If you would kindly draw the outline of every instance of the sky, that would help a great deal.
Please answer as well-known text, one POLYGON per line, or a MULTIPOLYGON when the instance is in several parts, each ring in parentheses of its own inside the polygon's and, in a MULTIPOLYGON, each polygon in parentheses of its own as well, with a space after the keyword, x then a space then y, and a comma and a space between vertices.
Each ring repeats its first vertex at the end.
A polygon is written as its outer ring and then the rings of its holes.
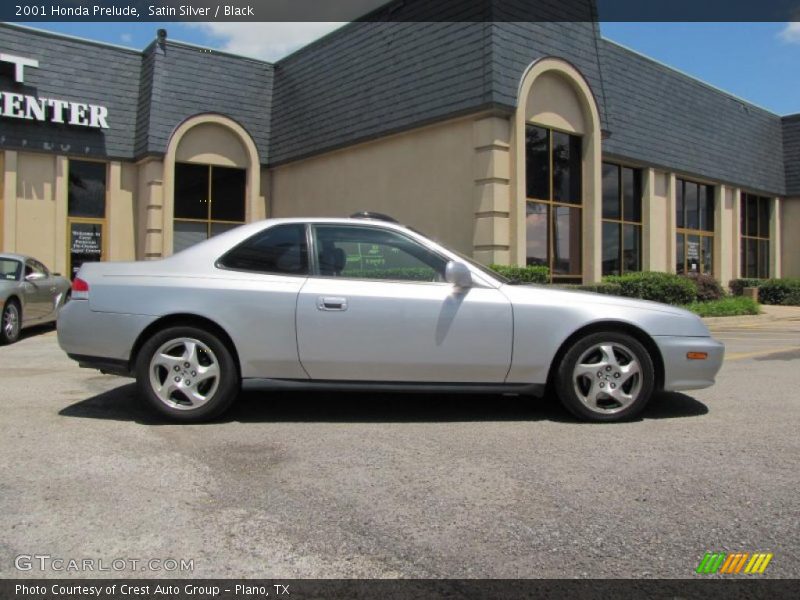
MULTIPOLYGON (((800 113, 800 23, 600 23, 603 36, 780 115, 800 113)), ((272 61, 276 60, 342 25, 344 23, 313 22, 299 23, 235 23, 225 22, 203 23, 88 23, 25 23, 31 26, 140 49, 144 48, 153 39, 158 28, 167 28, 169 38, 272 61)))

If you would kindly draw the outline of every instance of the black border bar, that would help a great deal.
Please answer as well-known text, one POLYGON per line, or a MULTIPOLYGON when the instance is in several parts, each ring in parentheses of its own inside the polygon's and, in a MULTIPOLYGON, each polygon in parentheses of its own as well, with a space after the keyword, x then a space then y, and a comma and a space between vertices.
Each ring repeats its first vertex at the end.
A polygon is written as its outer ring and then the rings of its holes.
POLYGON ((273 579, 254 580, 216 579, 195 580, 179 579, 82 579, 0 580, 0 598, 8 600, 262 600, 266 598, 284 600, 379 600, 421 599, 428 600, 525 600, 542 598, 579 600, 644 599, 656 600, 745 599, 796 599, 800 593, 800 579, 764 579, 752 577, 726 578, 701 578, 682 580, 616 580, 612 579, 592 580, 490 580, 458 579, 347 580, 327 579, 323 580, 273 579), (256 588, 255 594, 246 590, 237 592, 237 585, 256 588), (157 594, 156 585, 169 592, 157 594))
POLYGON ((520 21, 537 22, 556 21, 589 22, 601 21, 742 22, 770 21, 781 22, 800 20, 800 3, 796 0, 369 0, 4 0, 0 5, 0 20, 13 22, 156 21, 229 21, 270 22, 304 21, 334 22, 360 20, 388 22, 485 22, 520 21))

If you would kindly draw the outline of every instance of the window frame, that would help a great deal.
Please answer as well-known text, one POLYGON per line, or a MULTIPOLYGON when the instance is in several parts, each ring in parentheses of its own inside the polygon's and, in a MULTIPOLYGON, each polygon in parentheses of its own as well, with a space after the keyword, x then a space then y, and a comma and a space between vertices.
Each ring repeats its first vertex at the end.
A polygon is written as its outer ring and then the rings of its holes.
POLYGON ((243 273, 276 277, 291 277, 307 279, 309 277, 313 276, 311 252, 311 248, 309 244, 309 223, 276 223, 272 225, 264 228, 242 240, 232 247, 229 248, 214 261, 214 267, 220 270, 243 273), (289 273, 239 268, 228 266, 223 264, 223 260, 231 253, 254 238, 263 234, 272 229, 287 225, 300 225, 304 228, 304 233, 307 256, 306 265, 306 273, 289 273))
POLYGON ((66 179, 67 187, 67 216, 68 220, 99 222, 105 223, 108 217, 110 194, 109 186, 110 174, 110 162, 98 159, 79 157, 67 157, 67 175, 66 179), (86 163, 102 165, 104 169, 103 216, 83 216, 71 214, 69 204, 69 188, 70 186, 69 177, 73 163, 86 163))
MULTIPOLYGON (((678 274, 677 265, 678 237, 683 235, 683 275, 688 275, 692 273, 715 275, 714 269, 716 229, 715 231, 717 210, 716 201, 716 185, 689 179, 675 178, 676 185, 681 187, 675 191, 676 203, 676 213, 673 217, 676 224, 674 236, 675 246, 675 253, 672 257, 672 264, 678 274), (697 228, 688 228, 686 196, 686 184, 696 185, 698 189, 697 206, 697 228), (712 211, 711 229, 700 229, 702 201, 699 194, 700 186, 707 189, 706 203, 710 200, 712 211), (698 271, 689 270, 688 244, 691 236, 699 237, 698 271), (703 249, 705 238, 710 238, 711 256, 711 266, 710 271, 705 271, 703 249), (677 198, 680 191, 682 202, 682 217, 683 225, 677 225, 677 198)), ((708 210, 704 217, 708 221, 708 210)))
POLYGON ((739 262, 740 274, 742 278, 769 279, 771 270, 770 255, 772 250, 771 227, 774 206, 772 197, 759 195, 759 194, 742 191, 740 195, 739 216, 739 262), (756 264, 756 275, 752 276, 747 272, 746 265, 747 261, 746 246, 747 241, 755 242, 756 252, 755 260, 756 264), (752 235, 746 233, 748 212, 747 207, 747 201, 750 197, 755 200, 756 222, 755 227, 756 233, 752 235), (761 202, 767 204, 769 216, 767 224, 766 237, 761 235, 761 202), (767 242, 766 275, 760 276, 759 272, 761 264, 761 242, 767 242))
POLYGON ((212 227, 215 225, 230 225, 229 229, 242 225, 247 223, 247 201, 248 197, 247 188, 247 168, 232 167, 224 165, 216 165, 208 163, 199 163, 183 161, 179 161, 175 163, 175 178, 177 181, 177 169, 179 165, 201 166, 206 168, 208 172, 208 180, 206 193, 208 197, 206 211, 207 218, 203 219, 195 218, 185 218, 175 216, 175 209, 177 205, 177 199, 173 196, 173 237, 175 232, 175 223, 181 222, 186 223, 199 223, 205 225, 206 235, 206 240, 211 239, 212 235, 212 227), (213 206, 214 168, 218 168, 237 169, 244 172, 245 181, 243 203, 244 212, 242 221, 213 219, 212 214, 213 206))
MULTIPOLYGON (((626 164, 607 161, 602 161, 601 168, 608 166, 616 168, 617 184, 617 199, 619 203, 619 218, 603 217, 603 195, 601 182, 601 237, 604 223, 610 223, 617 227, 619 235, 619 240, 617 257, 619 261, 619 271, 616 275, 622 275, 626 273, 643 272, 643 227, 644 201, 643 168, 626 164), (638 193, 639 211, 639 221, 625 219, 625 195, 623 183, 623 173, 626 168, 633 172, 634 196, 638 193), (625 226, 632 226, 636 228, 638 241, 638 270, 629 270, 625 268, 624 253, 624 236, 625 226)), ((601 249, 601 268, 602 276, 615 275, 614 273, 605 273, 603 270, 601 249)))
POLYGON ((14 281, 18 282, 24 279, 25 266, 24 261, 17 259, 9 257, 1 257, 0 260, 13 263, 16 263, 17 267, 13 274, 14 274, 14 279, 0 279, 0 281, 14 281))
POLYGON ((376 279, 364 277, 355 277, 328 275, 322 274, 319 269, 317 249, 317 227, 337 227, 379 231, 392 233, 402 237, 422 248, 427 252, 442 260, 445 266, 453 259, 446 255, 430 247, 400 230, 368 224, 323 222, 313 222, 307 224, 309 240, 309 265, 310 277, 331 280, 361 282, 400 284, 417 284, 428 285, 433 284, 441 286, 452 286, 445 279, 445 272, 440 273, 442 281, 430 281, 395 279, 376 279))
MULTIPOLYGON (((547 131, 548 153, 548 198, 537 198, 528 195, 528 165, 527 144, 525 148, 525 179, 523 187, 525 195, 526 213, 528 204, 542 204, 546 206, 547 222, 547 256, 546 265, 549 271, 549 279, 551 283, 583 283, 583 258, 584 242, 583 238, 584 212, 584 198, 585 184, 583 174, 584 163, 583 158, 583 150, 584 136, 579 134, 533 122, 526 122, 526 139, 528 128, 534 127, 547 131), (578 174, 579 178, 577 203, 566 202, 555 199, 554 146, 554 133, 560 133, 578 139, 581 151, 580 156, 578 174), (574 274, 556 274, 554 267, 556 256, 555 249, 556 216, 557 208, 575 209, 579 211, 579 215, 577 231, 578 248, 577 252, 578 272, 574 274)), ((526 265, 528 258, 526 250, 526 265)))

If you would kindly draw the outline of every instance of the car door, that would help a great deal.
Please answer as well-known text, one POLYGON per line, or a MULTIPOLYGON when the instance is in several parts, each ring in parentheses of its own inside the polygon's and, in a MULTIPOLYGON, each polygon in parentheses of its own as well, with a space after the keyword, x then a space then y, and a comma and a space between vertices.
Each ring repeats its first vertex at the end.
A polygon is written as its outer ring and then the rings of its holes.
POLYGON ((56 303, 56 298, 58 294, 58 290, 57 281, 52 272, 41 262, 34 260, 33 262, 37 271, 43 274, 45 277, 37 282, 42 304, 42 313, 41 318, 54 319, 57 306, 56 303))
POLYGON ((448 260, 405 233, 380 226, 340 224, 313 224, 313 271, 299 294, 296 317, 298 348, 301 363, 311 378, 317 380, 466 383, 499 383, 504 381, 511 362, 512 334, 512 311, 510 303, 499 290, 478 285, 460 291, 444 281, 444 270, 448 260))
POLYGON ((25 304, 23 312, 23 322, 32 322, 41 320, 49 314, 50 294, 49 290, 52 285, 49 274, 43 265, 37 261, 29 258, 25 263, 25 268, 22 285, 25 297, 25 304))

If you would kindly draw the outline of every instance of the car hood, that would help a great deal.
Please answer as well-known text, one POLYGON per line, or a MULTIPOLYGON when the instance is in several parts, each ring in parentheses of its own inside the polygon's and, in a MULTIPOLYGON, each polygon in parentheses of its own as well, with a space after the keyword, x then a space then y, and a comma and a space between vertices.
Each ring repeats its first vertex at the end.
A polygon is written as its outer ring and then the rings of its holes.
POLYGON ((599 321, 611 318, 642 326, 653 335, 682 335, 705 336, 710 335, 708 329, 699 317, 690 311, 678 307, 657 302, 581 291, 575 291, 540 285, 503 285, 502 290, 514 305, 527 305, 555 307, 564 311, 579 312, 588 321, 599 321))

